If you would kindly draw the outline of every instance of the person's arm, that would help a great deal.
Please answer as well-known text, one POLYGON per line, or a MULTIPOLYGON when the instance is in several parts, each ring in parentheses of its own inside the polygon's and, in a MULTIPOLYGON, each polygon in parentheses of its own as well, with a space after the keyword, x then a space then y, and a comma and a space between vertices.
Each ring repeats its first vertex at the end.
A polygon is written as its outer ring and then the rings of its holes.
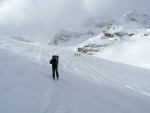
POLYGON ((52 64, 52 58, 49 63, 52 64))
POLYGON ((59 60, 59 56, 57 54, 57 60, 59 60))

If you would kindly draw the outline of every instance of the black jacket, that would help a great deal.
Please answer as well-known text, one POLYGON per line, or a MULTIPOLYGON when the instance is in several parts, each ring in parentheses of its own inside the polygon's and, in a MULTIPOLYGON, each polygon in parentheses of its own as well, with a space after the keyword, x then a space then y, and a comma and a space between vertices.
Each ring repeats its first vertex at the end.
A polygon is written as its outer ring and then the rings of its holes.
POLYGON ((53 68, 57 68, 58 66, 58 62, 57 58, 52 58, 50 61, 50 65, 51 63, 53 68))

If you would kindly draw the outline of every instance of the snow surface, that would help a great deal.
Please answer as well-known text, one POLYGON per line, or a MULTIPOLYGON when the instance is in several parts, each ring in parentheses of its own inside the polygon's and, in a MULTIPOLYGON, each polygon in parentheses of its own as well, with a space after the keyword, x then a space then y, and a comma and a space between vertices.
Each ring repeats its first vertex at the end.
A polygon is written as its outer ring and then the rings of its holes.
POLYGON ((17 41, 16 39, 4 38, 0 38, 0 63, 1 61, 0 70, 0 113, 149 113, 150 109, 150 70, 114 62, 109 61, 91 56, 85 55, 78 56, 74 56, 73 48, 69 47, 65 47, 45 46, 39 44, 35 42, 17 41), (51 79, 51 66, 49 63, 52 54, 57 54, 60 56, 59 67, 60 81, 55 81, 51 79))

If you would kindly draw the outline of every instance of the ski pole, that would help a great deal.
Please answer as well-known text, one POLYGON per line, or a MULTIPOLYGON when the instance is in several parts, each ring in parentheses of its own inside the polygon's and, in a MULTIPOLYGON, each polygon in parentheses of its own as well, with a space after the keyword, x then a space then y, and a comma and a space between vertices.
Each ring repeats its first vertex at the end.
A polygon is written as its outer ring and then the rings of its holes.
POLYGON ((53 78, 53 73, 51 69, 51 78, 53 78))
POLYGON ((65 73, 59 66, 58 68, 65 74, 65 73))

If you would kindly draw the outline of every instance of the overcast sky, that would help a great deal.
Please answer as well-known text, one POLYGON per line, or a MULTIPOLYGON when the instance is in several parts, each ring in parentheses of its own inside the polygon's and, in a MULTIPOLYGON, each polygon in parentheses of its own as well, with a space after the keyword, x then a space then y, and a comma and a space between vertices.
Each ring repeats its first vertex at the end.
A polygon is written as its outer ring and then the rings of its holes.
POLYGON ((92 17, 106 15, 115 15, 124 13, 132 9, 138 10, 150 15, 150 0, 0 0, 0 35, 13 36, 21 36, 33 38, 37 38, 41 37, 41 39, 44 39, 51 38, 53 35, 57 30, 66 26, 74 26, 79 24, 81 20, 82 20, 87 17, 92 17))

